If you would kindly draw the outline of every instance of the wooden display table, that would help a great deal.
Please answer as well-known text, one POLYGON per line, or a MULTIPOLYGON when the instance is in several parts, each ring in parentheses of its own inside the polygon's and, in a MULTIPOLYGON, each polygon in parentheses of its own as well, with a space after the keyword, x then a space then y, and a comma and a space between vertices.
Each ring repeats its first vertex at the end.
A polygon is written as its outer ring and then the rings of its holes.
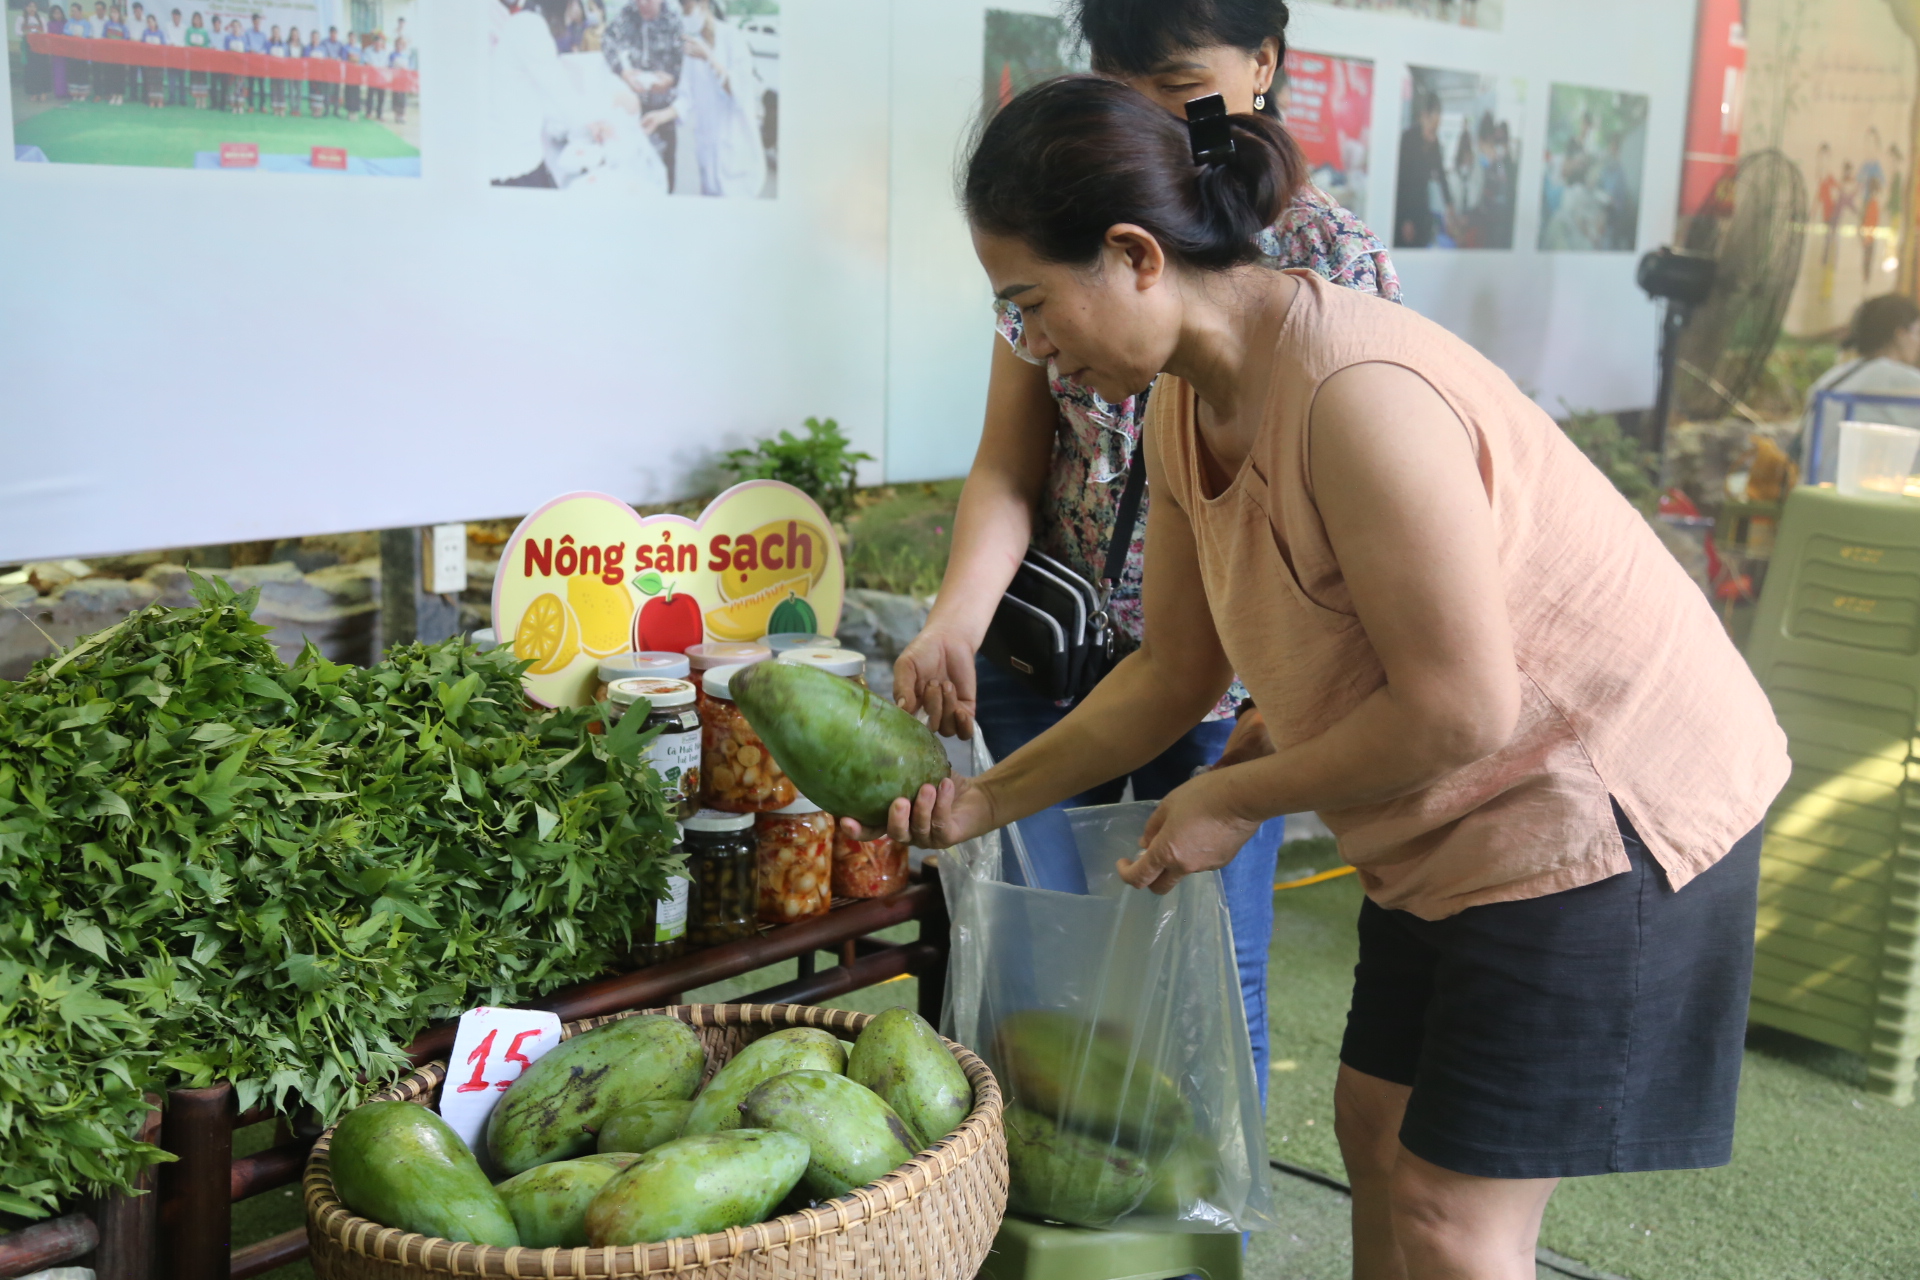
MULTIPOLYGON (((906 890, 883 899, 838 902, 826 916, 762 931, 758 936, 690 953, 670 962, 556 991, 527 1005, 556 1012, 563 1022, 679 1002, 685 992, 790 959, 800 960, 797 980, 740 997, 738 1002, 811 1004, 908 974, 920 978, 920 1013, 937 1026, 946 976, 948 919, 935 862, 930 858, 906 890), (921 940, 897 945, 870 936, 912 920, 921 921, 921 940), (815 971, 814 952, 838 952, 839 964, 815 971)), ((305 1227, 235 1250, 231 1246, 231 1211, 233 1203, 299 1182, 315 1136, 299 1137, 271 1107, 237 1115, 232 1085, 171 1091, 161 1131, 161 1145, 178 1159, 160 1167, 158 1256, 99 1272, 99 1280, 243 1280, 306 1255, 305 1227), (237 1160, 232 1153, 235 1130, 278 1117, 277 1145, 237 1160)), ((408 1049, 416 1066, 446 1055, 452 1047, 457 1024, 451 1021, 426 1031, 408 1049)))

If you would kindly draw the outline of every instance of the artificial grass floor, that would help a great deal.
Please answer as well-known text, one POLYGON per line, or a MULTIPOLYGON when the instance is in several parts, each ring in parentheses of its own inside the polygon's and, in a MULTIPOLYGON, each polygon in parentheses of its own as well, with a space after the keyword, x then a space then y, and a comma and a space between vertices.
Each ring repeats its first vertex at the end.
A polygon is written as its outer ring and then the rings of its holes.
MULTIPOLYGON (((1642 1280, 1905 1280, 1920 1275, 1920 1106, 1898 1109, 1853 1087, 1859 1065, 1845 1055, 1771 1032, 1751 1034, 1743 1076, 1734 1162, 1719 1170, 1619 1175, 1566 1181, 1549 1202, 1541 1244, 1593 1269, 1642 1280)), ((1362 898, 1356 881, 1348 877, 1276 895, 1276 924, 1270 969, 1274 1069, 1270 1076, 1269 1143, 1275 1157, 1337 1176, 1342 1170, 1332 1130, 1332 1087, 1356 949, 1353 921, 1362 898)), ((1308 1265, 1272 1270, 1250 1268, 1250 1278, 1297 1280, 1344 1274, 1308 1265)), ((1275 1188, 1278 1197, 1320 1200, 1283 1179, 1275 1188)))
POLYGON ((418 156, 419 151, 380 123, 337 118, 283 117, 261 114, 238 115, 186 107, 153 108, 132 104, 117 106, 88 102, 62 105, 15 121, 15 143, 39 146, 51 162, 192 168, 198 151, 217 151, 223 142, 252 142, 265 154, 307 154, 312 146, 338 147, 364 158, 390 158, 418 156))

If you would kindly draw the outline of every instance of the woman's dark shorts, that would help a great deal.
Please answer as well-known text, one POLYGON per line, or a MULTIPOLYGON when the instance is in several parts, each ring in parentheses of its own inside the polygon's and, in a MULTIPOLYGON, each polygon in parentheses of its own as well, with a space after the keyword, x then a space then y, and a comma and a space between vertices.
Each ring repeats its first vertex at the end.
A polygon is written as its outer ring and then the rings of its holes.
POLYGON ((1761 830, 1745 835, 1721 861, 1676 893, 1617 805, 1613 809, 1632 864, 1629 871, 1593 884, 1532 900, 1474 907, 1437 923, 1365 902, 1359 920, 1360 957, 1341 1059, 1351 1069, 1412 1088, 1400 1137, 1405 1148, 1437 1166, 1468 1175, 1520 1179, 1719 1166, 1729 1162, 1751 979, 1761 830))

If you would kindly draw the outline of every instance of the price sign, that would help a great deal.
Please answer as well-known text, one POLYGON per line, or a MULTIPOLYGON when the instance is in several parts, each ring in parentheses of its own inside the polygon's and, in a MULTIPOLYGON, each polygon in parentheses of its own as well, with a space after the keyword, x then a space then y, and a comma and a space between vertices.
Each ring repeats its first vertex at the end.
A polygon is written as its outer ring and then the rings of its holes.
POLYGON ((462 1014, 441 1097, 439 1114, 477 1154, 481 1151, 484 1126, 499 1096, 534 1061, 561 1042, 561 1022, 553 1012, 478 1007, 462 1014))

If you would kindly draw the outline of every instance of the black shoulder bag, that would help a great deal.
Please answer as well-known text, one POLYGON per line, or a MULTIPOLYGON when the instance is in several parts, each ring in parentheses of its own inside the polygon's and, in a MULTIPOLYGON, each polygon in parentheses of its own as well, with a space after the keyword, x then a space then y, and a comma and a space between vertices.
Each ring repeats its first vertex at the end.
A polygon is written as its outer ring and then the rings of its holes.
POLYGON ((990 661, 1017 674, 1040 696, 1059 703, 1088 694, 1115 664, 1116 632, 1109 610, 1112 593, 1123 574, 1146 485, 1145 440, 1137 441, 1099 587, 1055 559, 1030 548, 1000 603, 984 639, 981 651, 990 661))

